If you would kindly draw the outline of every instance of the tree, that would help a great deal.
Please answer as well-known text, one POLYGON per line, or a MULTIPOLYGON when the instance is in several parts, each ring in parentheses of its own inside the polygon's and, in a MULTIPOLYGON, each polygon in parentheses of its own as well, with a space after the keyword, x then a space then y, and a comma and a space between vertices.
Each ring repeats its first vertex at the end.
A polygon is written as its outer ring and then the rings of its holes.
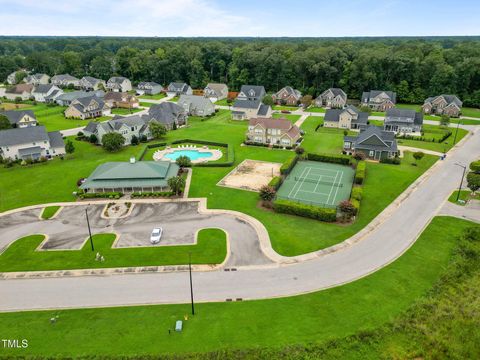
POLYGON ((272 96, 267 94, 263 97, 262 102, 266 105, 273 106, 274 104, 274 102, 272 96))
POLYGON ((444 114, 441 115, 440 124, 442 126, 448 126, 450 123, 450 117, 448 115, 444 114))
POLYGON ((191 167, 191 159, 187 156, 181 155, 183 156, 179 156, 176 160, 176 164, 180 167, 182 168, 187 167, 191 167))
POLYGON ((311 95, 306 95, 302 97, 300 101, 303 106, 303 107, 307 108, 312 104, 313 98, 311 95))
POLYGON ((130 145, 134 145, 134 146, 139 144, 139 140, 137 136, 136 135, 132 135, 130 143, 132 144, 130 145))
POLYGON ((469 189, 473 192, 475 192, 480 189, 480 174, 472 172, 469 172, 467 175, 467 185, 469 189))
POLYGON ((474 172, 475 173, 480 174, 480 160, 478 160, 470 163, 470 170, 474 172))
POLYGON ((28 74, 24 71, 17 71, 15 74, 15 83, 18 84, 22 82, 23 80, 27 75, 28 74))
POLYGON ((7 117, 7 116, 0 114, 0 130, 3 130, 12 128, 12 127, 8 118, 7 117))
POLYGON ((173 130, 177 130, 177 125, 176 121, 174 121, 172 127, 173 130))
POLYGON ((91 134, 88 139, 90 143, 95 144, 97 144, 98 140, 97 136, 95 134, 91 134))
POLYGON ((67 140, 67 141, 65 145, 65 150, 67 154, 71 154, 74 153, 75 149, 73 142, 71 140, 67 140))
POLYGON ((165 136, 167 132, 167 130, 165 126, 155 121, 151 121, 149 126, 150 132, 151 133, 153 138, 158 139, 159 139, 165 136))
POLYGON ((366 159, 366 157, 365 153, 364 153, 360 151, 353 153, 353 155, 354 159, 358 161, 361 161, 366 159))
POLYGON ((102 144, 104 149, 108 152, 116 152, 122 149, 123 145, 124 145, 126 140, 122 135, 118 133, 112 132, 113 133, 108 133, 102 136, 102 144))
POLYGON ((260 192, 259 194, 260 198, 264 201, 270 202, 271 201, 275 198, 276 192, 274 188, 270 186, 266 185, 265 185, 260 188, 260 192))
POLYGON ((305 151, 306 150, 302 147, 298 146, 295 150, 295 153, 300 156, 301 155, 303 155, 305 151))
POLYGON ((179 195, 183 192, 185 185, 185 179, 182 177, 178 176, 170 178, 167 182, 169 184, 168 185, 173 193, 177 195, 179 195))
POLYGON ((342 213, 343 214, 349 219, 350 219, 357 214, 357 209, 353 204, 352 202, 348 200, 345 200, 339 203, 339 208, 342 213))
POLYGON ((425 154, 423 152, 419 151, 418 152, 414 152, 413 155, 413 156, 415 160, 415 164, 423 158, 425 154))

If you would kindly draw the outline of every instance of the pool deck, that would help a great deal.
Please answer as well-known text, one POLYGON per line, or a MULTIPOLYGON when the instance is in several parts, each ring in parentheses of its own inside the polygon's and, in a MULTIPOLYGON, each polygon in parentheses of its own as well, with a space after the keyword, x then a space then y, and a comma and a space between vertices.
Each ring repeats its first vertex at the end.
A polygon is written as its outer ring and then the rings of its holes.
POLYGON ((174 153, 177 151, 196 151, 200 153, 211 153, 212 155, 211 157, 207 157, 196 159, 191 159, 192 164, 202 163, 219 160, 224 155, 221 151, 217 149, 211 149, 206 146, 201 147, 191 146, 182 146, 177 147, 166 147, 165 149, 156 151, 153 155, 153 159, 156 161, 166 161, 175 162, 175 160, 170 158, 166 157, 166 155, 174 153))

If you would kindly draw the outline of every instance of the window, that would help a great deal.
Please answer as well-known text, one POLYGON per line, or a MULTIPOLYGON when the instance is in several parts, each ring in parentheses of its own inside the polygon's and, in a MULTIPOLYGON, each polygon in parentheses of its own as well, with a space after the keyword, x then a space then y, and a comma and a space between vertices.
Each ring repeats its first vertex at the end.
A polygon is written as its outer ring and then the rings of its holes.
POLYGON ((375 153, 375 151, 371 150, 369 152, 369 157, 374 157, 375 153))
POLYGON ((351 143, 349 142, 344 142, 344 148, 346 149, 350 149, 351 147, 351 143))

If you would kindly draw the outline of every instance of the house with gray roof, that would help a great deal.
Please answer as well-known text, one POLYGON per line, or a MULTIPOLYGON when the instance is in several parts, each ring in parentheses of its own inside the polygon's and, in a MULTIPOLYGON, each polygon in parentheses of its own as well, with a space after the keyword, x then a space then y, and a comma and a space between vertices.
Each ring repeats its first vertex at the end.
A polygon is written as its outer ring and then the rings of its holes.
POLYGON ((134 158, 129 162, 109 162, 99 165, 80 187, 85 192, 120 192, 124 193, 137 192, 146 192, 169 191, 168 180, 173 177, 177 176, 179 171, 179 166, 175 163, 167 161, 144 161, 136 162, 134 158))
POLYGON ((62 94, 63 94, 63 90, 62 90, 58 87, 52 84, 41 84, 39 85, 38 85, 33 88, 32 95, 37 102, 54 102, 56 98, 62 94))
POLYGON ((420 133, 422 129, 423 123, 423 113, 414 111, 416 110, 406 109, 393 108, 386 111, 386 116, 384 122, 384 131, 392 131, 398 134, 420 133))
POLYGON ((372 110, 377 111, 385 111, 389 109, 394 107, 396 103, 396 92, 388 91, 372 90, 368 92, 363 92, 361 102, 361 106, 369 106, 372 110))
POLYGON ((275 103, 279 105, 283 105, 296 106, 300 102, 302 95, 300 91, 293 88, 289 86, 286 86, 280 90, 276 93, 272 95, 272 97, 275 103))
POLYGON ((368 112, 361 112, 354 106, 350 105, 343 109, 327 109, 324 118, 324 127, 346 129, 363 129, 367 127, 368 121, 368 112))
POLYGON ((77 99, 86 97, 95 96, 99 98, 104 98, 105 94, 105 92, 101 90, 93 91, 84 91, 80 90, 78 91, 67 92, 58 96, 55 100, 56 103, 61 106, 68 106, 72 103, 71 102, 77 99))
POLYGON ((160 93, 164 90, 162 86, 162 85, 159 84, 155 82, 139 82, 136 89, 136 94, 139 95, 155 95, 160 93))
POLYGON ((34 86, 31 84, 21 83, 8 88, 6 90, 4 94, 5 98, 6 98, 10 100, 15 100, 18 98, 22 100, 26 100, 30 99, 34 86))
POLYGON ((47 132, 45 126, 31 126, 11 129, 0 131, 0 157, 4 159, 17 160, 26 160, 28 159, 37 160, 42 157, 49 158, 56 156, 65 154, 65 145, 62 136, 59 131, 53 132, 47 132))
POLYGON ((171 102, 164 102, 162 103, 153 105, 149 108, 148 112, 145 116, 150 120, 154 120, 163 125, 169 130, 174 129, 174 123, 176 127, 187 125, 188 118, 188 114, 183 107, 171 102))
POLYGON ((381 127, 373 126, 369 126, 365 129, 360 131, 359 136, 345 136, 343 148, 347 154, 352 154, 356 152, 362 152, 368 159, 375 160, 381 160, 387 158, 392 158, 398 156, 398 150, 394 132, 388 131, 384 131, 381 127))
POLYGON ((35 86, 43 84, 48 84, 50 79, 51 78, 47 75, 42 73, 37 73, 35 74, 31 74, 24 78, 24 82, 35 86))
POLYGON ((345 107, 347 103, 347 95, 342 89, 338 88, 329 88, 319 95, 315 100, 315 106, 319 107, 323 107, 337 109, 341 109, 345 107))
POLYGON ((116 92, 127 92, 132 90, 131 80, 121 76, 114 76, 116 77, 112 77, 107 81, 106 85, 106 89, 109 91, 116 92))
POLYGON ((61 88, 65 88, 71 86, 75 87, 76 88, 80 87, 80 79, 77 78, 69 74, 60 74, 58 75, 54 75, 51 79, 51 83, 61 88))
POLYGON ((300 140, 301 136, 300 129, 290 121, 282 118, 278 119, 270 118, 253 118, 249 120, 249 124, 245 139, 250 142, 259 143, 269 145, 278 145, 286 147, 290 147, 295 145, 300 140))
POLYGON ((272 110, 271 107, 262 103, 263 98, 266 94, 264 86, 248 85, 243 85, 232 108, 232 120, 240 120, 251 119, 257 117, 271 117, 272 110))
POLYGON ((78 98, 72 101, 69 106, 65 111, 65 117, 68 118, 86 119, 93 118, 110 115, 111 113, 111 108, 105 103, 103 99, 93 95, 93 96, 78 98))
POLYGON ((104 80, 99 79, 89 76, 85 76, 81 79, 80 80, 79 85, 82 90, 91 91, 101 90, 105 90, 106 86, 106 84, 104 80))
POLYGON ((220 83, 209 83, 204 89, 204 95, 205 97, 210 99, 211 102, 215 103, 215 102, 220 100, 225 99, 228 97, 228 87, 226 84, 220 83))
POLYGON ((21 128, 33 126, 37 126, 38 124, 37 120, 32 110, 11 110, 9 111, 0 111, 0 115, 3 115, 7 117, 9 121, 13 128, 21 128))
POLYGON ((106 103, 112 108, 123 108, 130 109, 139 107, 139 99, 134 95, 130 94, 126 92, 107 92, 103 98, 106 103))
POLYGON ((130 145, 133 137, 136 137, 139 141, 142 137, 146 137, 149 141, 152 137, 149 130, 149 124, 151 120, 147 116, 135 115, 130 116, 116 116, 111 120, 104 122, 90 122, 83 130, 84 134, 88 137, 92 135, 96 136, 99 144, 102 144, 102 139, 105 134, 112 133, 120 133, 125 139, 125 145, 130 145))
POLYGON ((168 85, 166 92, 168 97, 173 97, 183 95, 192 95, 193 91, 191 87, 187 84, 183 82, 173 82, 168 85))
POLYGON ((203 117, 208 116, 215 113, 215 108, 214 104, 210 100, 210 99, 202 96, 190 95, 181 95, 177 103, 180 106, 184 108, 188 115, 193 116, 198 116, 203 117))
POLYGON ((453 117, 459 117, 461 113, 462 101, 455 95, 447 95, 443 94, 441 95, 427 98, 422 106, 422 109, 425 114, 446 115, 453 117))

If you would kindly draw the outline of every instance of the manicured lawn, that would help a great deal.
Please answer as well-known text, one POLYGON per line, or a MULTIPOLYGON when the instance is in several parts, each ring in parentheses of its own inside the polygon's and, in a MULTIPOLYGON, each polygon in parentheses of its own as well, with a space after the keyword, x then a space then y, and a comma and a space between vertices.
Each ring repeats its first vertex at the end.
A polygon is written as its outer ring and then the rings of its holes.
POLYGON ((228 100, 229 99, 221 99, 223 100, 219 100, 215 102, 215 105, 224 106, 229 106, 233 105, 233 102, 229 103, 228 100))
POLYGON ((283 118, 288 120, 294 123, 298 120, 300 119, 301 115, 284 114, 280 113, 276 113, 271 116, 274 118, 283 118))
POLYGON ((478 118, 480 119, 480 109, 474 108, 463 107, 462 110, 462 116, 478 118))
POLYGON ((395 107, 398 108, 409 109, 414 110, 418 112, 420 112, 422 111, 421 104, 396 104, 395 107))
POLYGON ((152 107, 150 106, 155 105, 154 103, 142 102, 140 102, 140 106, 145 107, 152 107))
MULTIPOLYGON (((304 122, 301 127, 301 128, 306 134, 301 145, 307 152, 320 153, 335 153, 340 154, 343 149, 343 144, 344 130, 340 129, 320 127, 315 132, 315 128, 320 124, 323 124, 323 118, 316 116, 309 116, 304 122)), ((352 131, 349 131, 349 135, 355 135, 356 133, 352 131)))
POLYGON ((305 110, 305 111, 309 112, 313 112, 324 113, 326 112, 326 109, 321 107, 310 107, 305 110))
MULTIPOLYGON (((398 145, 410 146, 418 148, 423 149, 431 150, 443 153, 446 152, 452 148, 456 130, 455 128, 443 128, 438 126, 432 125, 423 125, 424 137, 427 139, 434 139, 435 142, 428 141, 424 141, 408 139, 397 139, 398 145), (438 142, 447 131, 452 131, 452 135, 440 143, 438 142)), ((468 135, 468 131, 460 128, 457 135, 456 140, 457 144, 464 136, 468 135)))
MULTIPOLYGON (((372 331, 398 317, 429 291, 443 273, 452 256, 458 236, 473 223, 454 218, 436 217, 412 247, 400 258, 385 268, 350 284, 306 295, 268 300, 196 304, 196 316, 190 316, 184 323, 183 332, 169 334, 168 330, 173 328, 176 320, 183 319, 185 314, 189 314, 190 304, 53 311, 35 311, 0 314, 0 332, 6 339, 29 339, 29 346, 25 349, 3 349, 6 355, 21 356, 89 356, 128 355, 138 357, 145 355, 176 354, 212 351, 216 350, 266 347, 281 348, 291 345, 323 344, 327 341, 372 331), (51 325, 49 318, 58 316, 57 322, 51 325)), ((200 275, 192 274, 195 288, 195 277, 200 275)))
POLYGON ((162 93, 157 94, 153 95, 145 95, 139 96, 139 99, 144 99, 159 100, 167 96, 166 95, 166 94, 162 92, 162 93))
POLYGON ((141 111, 144 109, 134 108, 130 109, 122 108, 116 108, 111 110, 111 113, 115 115, 128 115, 136 113, 141 111))
POLYGON ((173 265, 181 265, 188 264, 188 254, 191 253, 193 264, 219 264, 226 258, 226 234, 220 229, 203 229, 198 234, 198 243, 194 245, 142 247, 130 248, 111 248, 116 236, 112 234, 97 234, 92 237, 96 251, 92 252, 90 243, 86 242, 81 250, 51 251, 35 251, 44 239, 44 235, 34 235, 18 240, 7 248, 5 252, 0 255, 0 272, 26 271, 64 270, 79 269, 148 266, 173 265), (104 257, 105 261, 95 261, 97 251, 104 257))
POLYGON ((3 103, 1 104, 0 105, 0 110, 7 110, 5 111, 12 110, 20 110, 22 109, 31 107, 31 105, 29 104, 23 104, 7 103, 3 103))
POLYGON ((174 102, 174 103, 178 102, 179 98, 179 96, 176 96, 174 97, 169 100, 170 102, 174 102))
POLYGON ((480 200, 480 193, 477 192, 474 196, 472 193, 470 190, 462 190, 460 193, 459 200, 461 200, 464 202, 457 202, 457 195, 459 191, 457 190, 450 195, 448 201, 457 205, 464 206, 468 200, 472 199, 479 200, 480 200))
POLYGON ((291 111, 295 111, 299 109, 299 107, 295 106, 289 106, 275 105, 271 108, 274 110, 278 110, 280 111, 284 110, 291 111))
POLYGON ((52 218, 57 212, 60 208, 60 206, 48 206, 50 207, 45 207, 42 212, 41 217, 46 220, 52 218))

